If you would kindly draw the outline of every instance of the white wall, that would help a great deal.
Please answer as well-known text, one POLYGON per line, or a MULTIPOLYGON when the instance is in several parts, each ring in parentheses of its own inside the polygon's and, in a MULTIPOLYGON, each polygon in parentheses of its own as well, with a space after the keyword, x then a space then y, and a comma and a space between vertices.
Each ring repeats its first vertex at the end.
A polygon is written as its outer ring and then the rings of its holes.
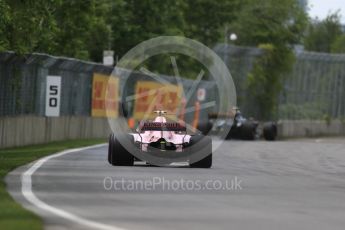
POLYGON ((106 118, 96 118, 79 116, 59 117, 50 117, 24 116, 19 116, 17 117, 0 117, 0 148, 28 145, 43 143, 47 143, 52 141, 56 141, 72 139, 103 138, 107 138, 110 133, 111 132, 106 118))

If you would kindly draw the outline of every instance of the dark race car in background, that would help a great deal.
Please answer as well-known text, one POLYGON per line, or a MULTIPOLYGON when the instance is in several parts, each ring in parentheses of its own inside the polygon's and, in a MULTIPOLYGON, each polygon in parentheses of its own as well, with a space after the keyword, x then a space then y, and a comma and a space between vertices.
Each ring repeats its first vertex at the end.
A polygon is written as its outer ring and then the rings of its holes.
POLYGON ((265 122, 261 126, 259 122, 253 119, 248 119, 244 117, 238 108, 234 108, 233 114, 209 114, 209 120, 213 127, 213 131, 220 131, 228 129, 231 130, 225 135, 225 139, 233 139, 250 140, 254 140, 260 138, 261 136, 265 139, 271 141, 275 140, 277 137, 277 126, 275 122, 265 122))

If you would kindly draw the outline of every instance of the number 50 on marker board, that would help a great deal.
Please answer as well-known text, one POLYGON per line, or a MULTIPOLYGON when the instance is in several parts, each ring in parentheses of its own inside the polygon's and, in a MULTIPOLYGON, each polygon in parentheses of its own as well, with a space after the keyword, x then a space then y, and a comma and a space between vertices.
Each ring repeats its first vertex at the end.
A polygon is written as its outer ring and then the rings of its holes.
POLYGON ((47 76, 46 93, 46 104, 45 115, 48 116, 55 116, 55 117, 60 115, 60 107, 61 87, 61 77, 59 76, 47 76))

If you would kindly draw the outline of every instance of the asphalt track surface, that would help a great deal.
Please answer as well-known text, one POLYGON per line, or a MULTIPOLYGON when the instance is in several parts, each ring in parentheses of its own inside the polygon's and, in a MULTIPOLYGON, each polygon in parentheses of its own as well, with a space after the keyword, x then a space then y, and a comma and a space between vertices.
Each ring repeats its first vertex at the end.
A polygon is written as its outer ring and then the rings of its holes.
POLYGON ((258 141, 251 142, 241 141, 225 141, 215 153, 213 167, 209 169, 192 169, 184 166, 168 167, 150 167, 143 165, 131 167, 113 167, 106 161, 107 147, 103 146, 62 155, 46 160, 32 175, 32 192, 41 203, 31 203, 23 196, 21 177, 33 164, 18 168, 7 176, 6 181, 11 195, 19 202, 43 217, 46 229, 52 230, 67 229, 217 229, 344 229, 345 223, 345 139, 296 140, 272 142, 258 141), (74 218, 60 217, 67 213, 74 218), (46 206, 52 207, 58 214, 52 212, 46 206), (149 184, 155 180, 155 188, 149 184), (144 189, 140 183, 147 183, 144 189), (137 182, 137 187, 130 186, 137 182))

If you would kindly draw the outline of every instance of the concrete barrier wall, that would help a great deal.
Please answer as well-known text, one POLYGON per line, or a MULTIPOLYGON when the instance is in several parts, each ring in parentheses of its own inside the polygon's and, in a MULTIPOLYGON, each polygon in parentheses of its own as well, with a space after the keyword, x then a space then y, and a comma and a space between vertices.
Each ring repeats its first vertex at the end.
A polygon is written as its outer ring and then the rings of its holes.
POLYGON ((297 121, 293 120, 286 120, 278 122, 278 136, 282 138, 299 137, 304 137, 327 136, 338 136, 345 135, 345 122, 338 120, 334 120, 329 123, 325 121, 298 120, 297 121))
POLYGON ((110 132, 111 132, 106 118, 97 118, 82 116, 53 117, 23 116, 17 117, 0 117, 0 148, 12 147, 36 144, 43 143, 47 143, 52 141, 56 141, 72 139, 103 138, 107 138, 110 132))

